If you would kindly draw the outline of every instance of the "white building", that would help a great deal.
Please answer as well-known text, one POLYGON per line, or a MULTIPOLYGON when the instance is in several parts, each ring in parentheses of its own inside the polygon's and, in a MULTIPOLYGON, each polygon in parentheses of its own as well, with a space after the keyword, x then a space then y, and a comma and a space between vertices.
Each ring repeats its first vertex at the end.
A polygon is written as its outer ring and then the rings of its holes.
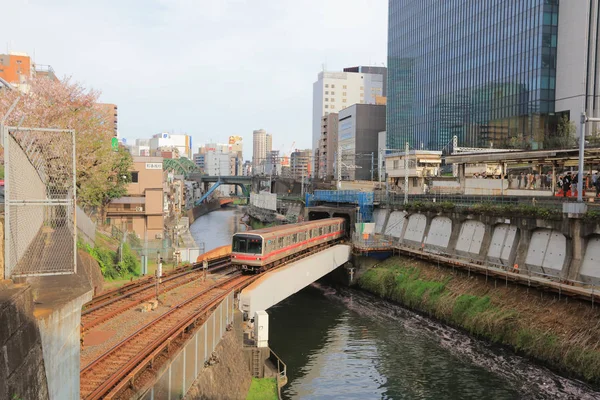
POLYGON ((376 97, 386 96, 386 89, 387 69, 383 67, 361 67, 346 68, 341 72, 333 72, 323 71, 318 74, 318 79, 313 85, 313 118, 312 143, 313 155, 317 152, 322 129, 321 128, 322 117, 332 112, 336 112, 355 104, 376 104, 376 97))
POLYGON ((192 137, 186 134, 179 134, 161 133, 153 136, 149 141, 150 152, 160 149, 177 149, 180 157, 184 157, 192 160, 192 137))
POLYGON ((265 164, 267 160, 267 156, 272 150, 272 136, 266 133, 265 129, 253 130, 253 156, 252 160, 253 172, 256 175, 265 174, 265 164))

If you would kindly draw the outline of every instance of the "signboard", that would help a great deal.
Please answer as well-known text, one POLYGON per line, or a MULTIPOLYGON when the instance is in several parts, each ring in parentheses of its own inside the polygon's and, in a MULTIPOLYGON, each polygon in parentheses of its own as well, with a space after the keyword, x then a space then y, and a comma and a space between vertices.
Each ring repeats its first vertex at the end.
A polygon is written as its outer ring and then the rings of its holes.
POLYGON ((146 169, 149 170, 161 170, 163 169, 162 164, 163 163, 146 163, 146 169))
POLYGON ((117 137, 113 137, 111 140, 111 147, 113 151, 117 151, 118 149, 118 139, 117 137))

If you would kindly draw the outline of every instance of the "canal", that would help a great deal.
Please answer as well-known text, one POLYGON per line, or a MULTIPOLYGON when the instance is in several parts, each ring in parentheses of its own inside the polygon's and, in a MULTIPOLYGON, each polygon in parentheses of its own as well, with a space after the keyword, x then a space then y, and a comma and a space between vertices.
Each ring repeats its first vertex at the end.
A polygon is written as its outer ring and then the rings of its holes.
MULTIPOLYGON (((269 345, 287 364, 289 381, 282 391, 284 399, 580 399, 598 399, 600 395, 579 382, 564 378, 509 351, 489 345, 444 325, 368 294, 349 289, 337 289, 317 284, 300 292, 268 310, 269 316, 269 345)), ((242 215, 239 210, 228 209, 214 212, 202 217, 192 225, 191 232, 197 242, 204 242, 208 250, 229 243, 231 235, 245 226, 238 221, 242 215)))

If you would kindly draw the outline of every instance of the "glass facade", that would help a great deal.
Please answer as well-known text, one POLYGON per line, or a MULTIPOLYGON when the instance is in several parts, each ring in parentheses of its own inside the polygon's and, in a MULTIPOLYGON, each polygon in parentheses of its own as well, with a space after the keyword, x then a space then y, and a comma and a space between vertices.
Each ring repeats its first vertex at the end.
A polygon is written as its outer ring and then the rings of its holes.
POLYGON ((450 150, 453 136, 457 135, 459 146, 468 147, 520 148, 535 149, 544 148, 544 139, 555 122, 554 109, 559 0, 389 0, 388 53, 387 147, 391 149, 403 149, 406 141, 412 149, 450 150))

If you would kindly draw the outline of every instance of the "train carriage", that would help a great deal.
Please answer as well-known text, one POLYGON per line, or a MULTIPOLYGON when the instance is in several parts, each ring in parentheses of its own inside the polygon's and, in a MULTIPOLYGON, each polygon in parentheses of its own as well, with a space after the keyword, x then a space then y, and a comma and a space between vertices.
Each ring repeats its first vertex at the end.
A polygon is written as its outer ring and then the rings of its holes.
POLYGON ((345 220, 341 218, 330 218, 321 220, 279 226, 234 234, 232 244, 231 262, 244 272, 262 272, 289 259, 298 254, 306 252, 314 248, 338 241, 345 236, 345 220))

